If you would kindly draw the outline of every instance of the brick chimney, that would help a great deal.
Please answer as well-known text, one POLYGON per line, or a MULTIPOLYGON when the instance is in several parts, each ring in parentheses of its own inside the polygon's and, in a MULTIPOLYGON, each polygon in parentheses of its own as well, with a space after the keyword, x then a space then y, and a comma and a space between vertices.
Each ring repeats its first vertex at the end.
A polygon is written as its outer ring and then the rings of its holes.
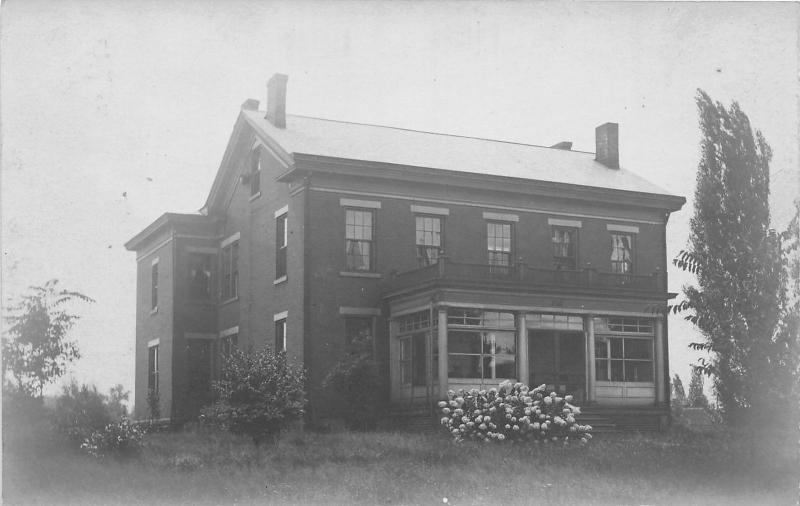
POLYGON ((609 122, 596 127, 596 160, 610 168, 619 169, 618 124, 609 122))
POLYGON ((288 76, 283 74, 276 73, 270 79, 267 84, 267 108, 266 119, 277 128, 285 128, 286 124, 286 87, 288 76))

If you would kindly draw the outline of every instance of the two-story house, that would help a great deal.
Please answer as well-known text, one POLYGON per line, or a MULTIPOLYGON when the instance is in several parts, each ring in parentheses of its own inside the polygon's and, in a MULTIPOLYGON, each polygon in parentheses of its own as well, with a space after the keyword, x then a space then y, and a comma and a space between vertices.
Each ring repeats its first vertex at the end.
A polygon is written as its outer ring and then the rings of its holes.
POLYGON ((667 414, 669 399, 667 325, 660 308, 666 307, 666 229, 668 216, 686 203, 619 165, 618 126, 610 122, 596 128, 596 153, 573 151, 569 142, 546 147, 285 114, 287 76, 276 75, 269 81, 266 112, 252 98, 243 104, 208 199, 198 215, 165 214, 125 244, 138 255, 135 416, 148 417, 147 391, 158 393, 161 415, 177 421, 194 415, 210 398, 210 381, 218 374, 220 359, 232 348, 274 347, 306 366, 312 415, 323 416, 333 411, 321 383, 355 336, 372 335, 393 404, 429 405, 451 388, 495 386, 505 378, 572 392, 583 405, 667 414))

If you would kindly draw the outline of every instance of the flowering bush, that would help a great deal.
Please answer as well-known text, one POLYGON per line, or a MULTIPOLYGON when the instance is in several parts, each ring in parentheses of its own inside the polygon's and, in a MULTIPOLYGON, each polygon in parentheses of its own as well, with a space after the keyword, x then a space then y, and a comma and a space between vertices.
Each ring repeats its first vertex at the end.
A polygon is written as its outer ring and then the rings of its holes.
POLYGON ((212 384, 219 400, 202 410, 201 420, 231 432, 251 436, 257 445, 267 438, 274 438, 291 423, 300 419, 304 415, 305 400, 304 389, 305 375, 301 366, 289 364, 284 352, 275 354, 269 349, 247 353, 237 349, 232 351, 223 364, 222 379, 212 384))
POLYGON ((125 457, 130 457, 138 454, 141 449, 144 430, 136 425, 132 425, 127 418, 122 418, 120 421, 108 424, 101 430, 94 431, 90 436, 85 439, 81 445, 81 449, 85 452, 95 457, 100 458, 108 456, 125 457))
POLYGON ((561 397, 554 392, 547 394, 545 384, 532 389, 521 383, 513 384, 506 380, 497 387, 489 390, 448 391, 448 400, 438 402, 443 415, 441 423, 456 441, 468 439, 487 441, 521 440, 548 441, 562 441, 566 443, 571 440, 585 444, 591 437, 591 425, 580 425, 574 417, 581 412, 579 408, 571 404, 572 395, 561 397))

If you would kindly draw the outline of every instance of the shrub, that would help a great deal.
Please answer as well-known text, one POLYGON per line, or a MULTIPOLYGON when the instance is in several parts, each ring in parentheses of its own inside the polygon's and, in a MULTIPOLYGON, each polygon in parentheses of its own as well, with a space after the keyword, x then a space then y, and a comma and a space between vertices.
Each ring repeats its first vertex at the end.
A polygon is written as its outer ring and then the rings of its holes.
POLYGON ((329 373, 323 383, 323 387, 332 391, 340 396, 341 403, 344 407, 344 418, 346 426, 351 429, 367 430, 375 428, 379 414, 379 405, 381 401, 381 383, 377 364, 373 356, 372 347, 372 339, 368 337, 354 339, 351 345, 351 349, 342 360, 337 363, 329 373))
POLYGON ((474 389, 468 391, 448 392, 448 401, 442 401, 438 404, 444 415, 440 423, 445 426, 454 440, 459 441, 466 439, 487 441, 521 440, 525 439, 537 441, 562 441, 566 443, 571 439, 585 444, 591 437, 591 426, 578 424, 574 416, 580 413, 579 407, 570 404, 573 396, 560 397, 554 392, 548 394, 544 384, 532 390, 522 383, 513 384, 506 380, 497 387, 487 391, 474 389))
POLYGON ((101 430, 93 431, 89 437, 85 438, 81 445, 81 449, 87 453, 95 457, 100 458, 111 456, 126 458, 137 455, 141 449, 144 430, 137 426, 131 424, 127 418, 120 419, 120 421, 108 424, 101 430))
POLYGON ((148 408, 149 416, 150 420, 158 420, 161 418, 160 409, 160 399, 158 394, 156 390, 151 388, 152 389, 148 389, 147 396, 147 400, 146 398, 148 408))
POLYGON ((213 387, 218 397, 218 401, 202 410, 201 419, 233 433, 249 435, 257 445, 266 438, 274 438, 291 423, 301 418, 304 412, 305 400, 303 387, 304 383, 304 373, 302 367, 289 364, 284 351, 274 355, 269 349, 247 354, 237 349, 232 351, 223 364, 222 380, 214 382, 213 387))
POLYGON ((101 430, 112 422, 112 417, 108 411, 105 396, 98 392, 95 386, 79 385, 74 381, 63 388, 62 393, 57 399, 53 417, 56 430, 65 435, 77 444, 81 443, 95 432, 101 430))

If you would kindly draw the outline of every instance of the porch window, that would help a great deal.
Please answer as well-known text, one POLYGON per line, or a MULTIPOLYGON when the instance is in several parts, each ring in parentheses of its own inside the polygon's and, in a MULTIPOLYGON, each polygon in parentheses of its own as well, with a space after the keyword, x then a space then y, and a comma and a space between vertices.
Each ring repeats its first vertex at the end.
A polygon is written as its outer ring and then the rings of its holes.
POLYGON ((346 267, 348 271, 370 271, 374 270, 374 214, 372 210, 358 209, 346 209, 346 267))
POLYGON ((611 270, 613 273, 626 274, 633 274, 633 234, 624 234, 616 233, 611 235, 612 241, 611 264, 611 270))
POLYGON ((477 309, 468 309, 455 308, 448 311, 448 377, 455 378, 486 380, 516 378, 516 331, 513 313, 507 312, 485 311, 477 309))
POLYGON ((416 254, 419 267, 425 267, 434 264, 438 262, 439 253, 442 246, 442 218, 433 216, 421 216, 419 215, 415 217, 416 223, 416 254))
POLYGON ((399 362, 400 384, 406 386, 424 386, 428 383, 429 373, 429 366, 431 372, 437 370, 438 362, 437 343, 429 341, 431 323, 430 312, 426 310, 400 317, 397 322, 398 334, 407 334, 399 336, 399 362), (432 355, 430 364, 427 359, 428 355, 432 355))
POLYGON ((496 266, 507 267, 511 265, 512 253, 512 227, 511 223, 497 222, 487 222, 488 262, 490 266, 496 266))
POLYGON ((595 357, 596 379, 600 381, 639 382, 653 382, 654 378, 653 365, 653 342, 652 338, 636 337, 623 337, 597 336, 595 340, 595 357))
POLYGON ((577 240, 578 232, 577 228, 554 226, 552 230, 553 259, 555 268, 560 269, 575 270, 577 267, 577 240))

